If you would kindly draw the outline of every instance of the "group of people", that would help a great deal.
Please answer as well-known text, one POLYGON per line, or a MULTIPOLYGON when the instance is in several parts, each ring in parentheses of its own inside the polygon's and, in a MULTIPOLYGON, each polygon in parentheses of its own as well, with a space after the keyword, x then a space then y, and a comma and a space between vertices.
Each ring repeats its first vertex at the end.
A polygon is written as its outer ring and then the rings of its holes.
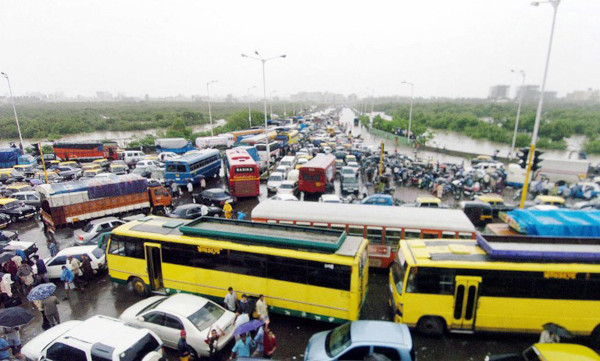
POLYGON ((70 299, 70 290, 75 289, 79 289, 80 291, 84 291, 85 287, 90 283, 96 271, 92 267, 90 258, 87 255, 83 254, 80 261, 76 258, 72 256, 67 256, 67 262, 70 268, 65 265, 62 266, 62 271, 60 279, 64 284, 66 295, 64 300, 70 299))
POLYGON ((21 302, 21 296, 27 295, 33 286, 40 283, 47 282, 47 273, 44 262, 37 255, 33 255, 30 260, 22 250, 17 250, 15 256, 6 261, 2 265, 2 270, 3 274, 0 281, 0 301, 6 307, 18 306, 21 302), (35 265, 38 269, 38 274, 34 275, 32 267, 35 265))
MULTIPOLYGON (((266 359, 270 359, 277 348, 277 343, 276 338, 273 332, 269 327, 270 323, 267 306, 264 295, 260 294, 255 304, 250 301, 248 295, 243 294, 238 301, 237 294, 230 286, 226 295, 223 300, 224 307, 235 314, 234 325, 236 328, 250 321, 256 311, 256 318, 264 323, 254 333, 241 333, 236 339, 235 344, 228 359, 231 360, 241 357, 261 357, 266 359)), ((209 346, 209 361, 221 360, 224 356, 220 354, 219 340, 226 334, 219 326, 210 325, 206 339, 203 341, 209 346)), ((187 345, 186 330, 181 330, 178 345, 178 352, 180 361, 189 361, 193 353, 191 346, 187 345)))
MULTIPOLYGON (((182 196, 182 192, 179 186, 176 182, 171 182, 170 186, 171 194, 174 199, 180 198, 182 196)), ((186 189, 189 194, 190 194, 194 191, 194 186, 190 178, 187 183, 186 185, 186 189)), ((206 187, 206 181, 205 177, 202 176, 200 179, 200 187, 203 191, 206 187)))

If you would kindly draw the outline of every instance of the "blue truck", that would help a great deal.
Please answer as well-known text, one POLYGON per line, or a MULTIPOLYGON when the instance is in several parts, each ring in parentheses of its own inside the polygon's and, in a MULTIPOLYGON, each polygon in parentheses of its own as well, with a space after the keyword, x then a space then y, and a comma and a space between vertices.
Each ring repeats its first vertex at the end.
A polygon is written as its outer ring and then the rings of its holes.
POLYGON ((11 147, 7 148, 0 148, 0 168, 11 168, 16 165, 27 165, 32 164, 37 165, 37 162, 33 156, 29 155, 20 155, 20 149, 11 147))

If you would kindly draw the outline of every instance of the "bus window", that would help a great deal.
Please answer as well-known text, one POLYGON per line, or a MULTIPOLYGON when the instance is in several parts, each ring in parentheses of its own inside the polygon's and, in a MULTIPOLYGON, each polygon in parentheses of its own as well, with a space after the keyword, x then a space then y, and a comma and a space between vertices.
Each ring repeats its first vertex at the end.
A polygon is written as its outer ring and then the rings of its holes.
POLYGON ((405 239, 412 238, 420 238, 421 234, 421 231, 416 229, 405 229, 404 233, 404 237, 405 239))
POLYGON ((458 238, 463 239, 473 239, 473 234, 471 233, 465 233, 461 232, 460 234, 459 232, 458 238))
POLYGON ((442 232, 442 238, 446 238, 447 239, 452 238, 456 238, 456 236, 455 232, 442 232))
POLYGON ((328 225, 329 224, 323 223, 313 223, 313 227, 324 228, 329 228, 328 225))
POLYGON ((304 222, 298 221, 294 224, 301 226, 310 226, 310 222, 304 222))
POLYGON ((277 220, 273 220, 269 219, 271 220, 267 220, 267 223, 277 223, 277 220))
POLYGON ((341 224, 332 224, 331 227, 333 229, 342 231, 346 231, 346 226, 341 224))
POLYGON ((367 238, 373 243, 379 244, 382 243, 382 227, 369 227, 368 225, 367 230, 367 238))
POLYGON ((294 222, 293 221, 281 220, 278 222, 281 224, 294 224, 294 222))
POLYGON ((364 237, 364 227, 353 226, 349 226, 348 229, 348 234, 352 236, 355 236, 364 237))
POLYGON ((385 243, 394 247, 397 249, 400 239, 401 241, 402 235, 402 229, 386 228, 385 233, 385 243))
POLYGON ((440 232, 434 231, 423 231, 421 235, 421 238, 426 239, 436 239, 441 237, 440 232))
POLYGON ((419 268, 411 268, 407 283, 407 293, 443 294, 450 295, 454 294, 454 290, 455 270, 443 268, 432 268, 423 267, 419 268))

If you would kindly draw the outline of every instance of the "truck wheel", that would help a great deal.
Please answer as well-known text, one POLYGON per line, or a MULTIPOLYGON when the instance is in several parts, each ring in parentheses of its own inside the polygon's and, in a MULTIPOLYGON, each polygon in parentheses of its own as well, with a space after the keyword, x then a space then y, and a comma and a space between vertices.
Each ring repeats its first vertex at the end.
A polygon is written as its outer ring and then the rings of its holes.
POLYGON ((600 346, 600 325, 597 325, 591 334, 590 339, 591 346, 594 348, 599 348, 600 346))
POLYGON ((444 321, 440 317, 430 316, 420 318, 417 324, 417 331, 422 334, 428 336, 441 336, 445 330, 445 326, 444 321))
POLYGON ((137 277, 133 277, 130 282, 133 288, 134 293, 139 296, 142 297, 146 297, 149 293, 148 287, 144 282, 143 280, 137 277))
POLYGON ((156 210, 155 210, 154 214, 158 216, 165 216, 166 213, 164 208, 160 208, 156 210))
POLYGON ((10 219, 11 223, 16 223, 18 220, 16 216, 11 216, 10 219))

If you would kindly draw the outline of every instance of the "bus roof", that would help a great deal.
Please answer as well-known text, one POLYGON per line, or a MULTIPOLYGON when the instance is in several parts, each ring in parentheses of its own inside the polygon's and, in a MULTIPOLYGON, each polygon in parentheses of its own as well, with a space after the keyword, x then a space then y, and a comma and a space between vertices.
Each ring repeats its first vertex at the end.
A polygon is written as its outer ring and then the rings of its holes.
POLYGON ((600 272, 600 264, 594 263, 562 263, 550 261, 538 262, 530 262, 506 260, 494 260, 478 245, 476 240, 470 239, 411 239, 401 241, 401 248, 398 255, 409 264, 424 267, 460 268, 473 269, 481 269, 513 271, 565 272, 565 269, 569 272, 600 272))
POLYGON ((198 150, 193 153, 184 155, 180 157, 175 159, 168 160, 164 163, 170 163, 174 164, 183 163, 192 163, 200 159, 203 159, 216 154, 220 154, 220 151, 216 149, 205 149, 201 150, 198 150))
POLYGON ((237 240, 258 244, 290 246, 303 249, 333 252, 338 250, 346 237, 345 231, 323 229, 263 223, 258 223, 209 217, 202 217, 179 227, 183 234, 190 236, 202 236, 222 238, 237 240))
POLYGON ((276 248, 287 253, 297 251, 314 253, 317 260, 324 254, 329 254, 346 257, 355 257, 365 240, 360 237, 346 236, 345 232, 336 231, 330 232, 321 232, 322 237, 317 237, 318 231, 331 231, 329 230, 317 230, 307 227, 286 226, 269 224, 270 228, 259 228, 266 224, 241 221, 237 221, 214 218, 215 222, 211 222, 209 227, 205 225, 209 222, 196 220, 191 222, 181 219, 150 216, 127 223, 114 229, 113 233, 120 235, 168 241, 175 241, 180 243, 207 246, 205 240, 216 240, 229 244, 231 248, 238 248, 243 249, 251 245, 255 245, 258 251, 276 248), (269 240, 279 237, 279 239, 269 244, 269 240), (321 249, 315 248, 315 244, 321 245, 321 249), (260 227, 253 228, 254 224, 260 227), (339 245, 334 246, 338 241, 339 245), (328 247, 330 250, 323 249, 328 247))
POLYGON ((473 233, 477 230, 463 211, 455 209, 422 208, 410 207, 384 207, 373 205, 334 203, 304 202, 291 202, 267 200, 258 204, 252 211, 252 219, 272 219, 288 221, 297 221, 319 223, 362 225, 415 229, 436 230, 473 233))
POLYGON ((303 165, 300 169, 317 168, 326 168, 336 161, 336 159, 334 155, 330 154, 324 155, 326 154, 317 154, 317 156, 312 159, 307 163, 303 165))

